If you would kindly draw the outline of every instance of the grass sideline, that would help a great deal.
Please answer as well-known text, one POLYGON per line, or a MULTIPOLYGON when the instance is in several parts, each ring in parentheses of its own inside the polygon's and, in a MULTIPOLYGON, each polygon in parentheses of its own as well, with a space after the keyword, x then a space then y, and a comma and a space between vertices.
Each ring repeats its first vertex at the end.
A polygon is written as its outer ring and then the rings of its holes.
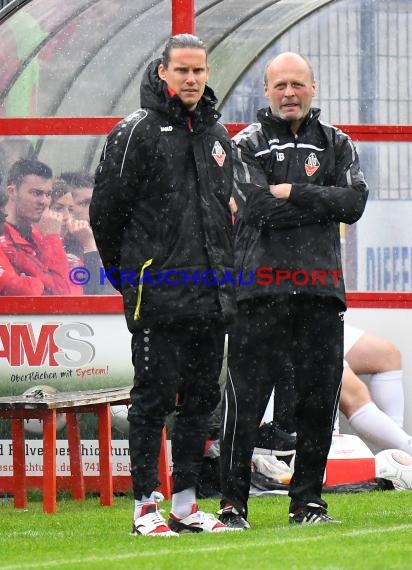
MULTIPOLYGON (((250 520, 253 530, 237 533, 184 535, 177 538, 164 538, 132 537, 128 534, 131 526, 132 497, 116 497, 113 507, 101 507, 96 496, 84 501, 74 501, 66 497, 59 497, 57 513, 53 515, 43 515, 41 496, 30 497, 27 511, 14 510, 12 500, 0 500, 0 570, 41 570, 45 569, 78 570, 241 570, 245 569, 262 570, 286 569, 369 570, 404 570, 412 568, 412 492, 374 492, 369 493, 326 495, 330 513, 343 524, 300 527, 287 524, 288 497, 283 496, 250 498, 250 520)), ((218 507, 218 500, 200 500, 200 509, 214 512, 218 507)), ((171 503, 165 502, 163 506, 167 514, 171 503)))

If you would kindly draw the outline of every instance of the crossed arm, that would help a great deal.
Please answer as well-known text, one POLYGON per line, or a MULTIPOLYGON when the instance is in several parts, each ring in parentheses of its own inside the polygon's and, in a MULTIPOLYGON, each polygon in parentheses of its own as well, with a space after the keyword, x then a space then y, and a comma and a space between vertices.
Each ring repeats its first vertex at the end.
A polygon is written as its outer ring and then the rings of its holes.
POLYGON ((326 223, 332 221, 352 224, 358 220, 364 211, 368 193, 367 186, 360 168, 357 154, 349 139, 343 139, 336 149, 336 186, 320 186, 315 184, 286 182, 278 184, 269 184, 267 176, 254 154, 244 141, 234 147, 235 189, 235 200, 246 224, 259 228, 265 228, 273 230, 310 224, 326 223))

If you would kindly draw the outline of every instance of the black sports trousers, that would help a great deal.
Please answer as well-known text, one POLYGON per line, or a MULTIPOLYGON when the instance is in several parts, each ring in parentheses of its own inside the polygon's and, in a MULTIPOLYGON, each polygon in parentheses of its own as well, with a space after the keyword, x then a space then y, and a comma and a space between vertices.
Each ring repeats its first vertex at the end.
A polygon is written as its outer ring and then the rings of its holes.
MULTIPOLYGON (((335 299, 297 294, 244 301, 240 303, 236 320, 229 332, 228 375, 225 393, 221 440, 221 476, 222 504, 229 503, 246 517, 251 475, 251 460, 258 428, 273 388, 281 390, 285 389, 285 383, 293 382, 292 388, 295 392, 295 421, 297 436, 295 465, 289 493, 294 507, 312 502, 327 506, 321 498, 323 477, 331 441, 335 415, 339 398, 343 365, 343 316, 341 303, 335 299), (291 365, 293 369, 293 375, 289 374, 291 365)), ((293 405, 290 410, 284 413, 293 413, 293 405)))
POLYGON ((134 499, 141 499, 142 495, 150 496, 158 485, 158 463, 161 441, 161 433, 167 415, 176 410, 172 441, 173 471, 173 491, 178 492, 196 485, 202 464, 205 443, 208 433, 211 414, 219 401, 221 394, 218 382, 223 359, 225 328, 221 321, 200 319, 151 326, 133 334, 132 341, 132 358, 135 369, 134 385, 131 391, 132 404, 129 410, 129 443, 134 499))

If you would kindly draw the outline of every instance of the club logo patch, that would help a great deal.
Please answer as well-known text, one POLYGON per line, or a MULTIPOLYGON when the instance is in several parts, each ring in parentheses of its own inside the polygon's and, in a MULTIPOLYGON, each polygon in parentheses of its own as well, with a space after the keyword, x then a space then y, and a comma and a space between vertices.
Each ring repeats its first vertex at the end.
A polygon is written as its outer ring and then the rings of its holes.
POLYGON ((312 176, 318 169, 320 165, 320 164, 316 155, 314 152, 311 152, 305 161, 305 169, 307 176, 312 176))
POLYGON ((226 156, 226 154, 222 146, 219 142, 220 141, 215 141, 212 151, 212 155, 216 161, 219 166, 222 167, 224 163, 226 156))

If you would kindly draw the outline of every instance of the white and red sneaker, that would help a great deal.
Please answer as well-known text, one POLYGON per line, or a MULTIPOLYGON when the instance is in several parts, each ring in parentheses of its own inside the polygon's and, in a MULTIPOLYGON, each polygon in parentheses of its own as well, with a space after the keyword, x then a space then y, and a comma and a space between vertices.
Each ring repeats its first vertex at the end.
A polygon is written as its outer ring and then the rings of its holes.
POLYGON ((141 515, 133 521, 131 535, 135 536, 140 535, 144 536, 165 537, 178 537, 179 535, 171 529, 165 521, 158 509, 156 503, 147 503, 142 506, 141 515))
POLYGON ((219 532, 236 531, 241 529, 228 527, 220 521, 212 514, 203 512, 198 510, 198 504, 193 504, 191 512, 187 517, 179 518, 171 512, 168 522, 170 529, 176 533, 182 533, 219 532))

